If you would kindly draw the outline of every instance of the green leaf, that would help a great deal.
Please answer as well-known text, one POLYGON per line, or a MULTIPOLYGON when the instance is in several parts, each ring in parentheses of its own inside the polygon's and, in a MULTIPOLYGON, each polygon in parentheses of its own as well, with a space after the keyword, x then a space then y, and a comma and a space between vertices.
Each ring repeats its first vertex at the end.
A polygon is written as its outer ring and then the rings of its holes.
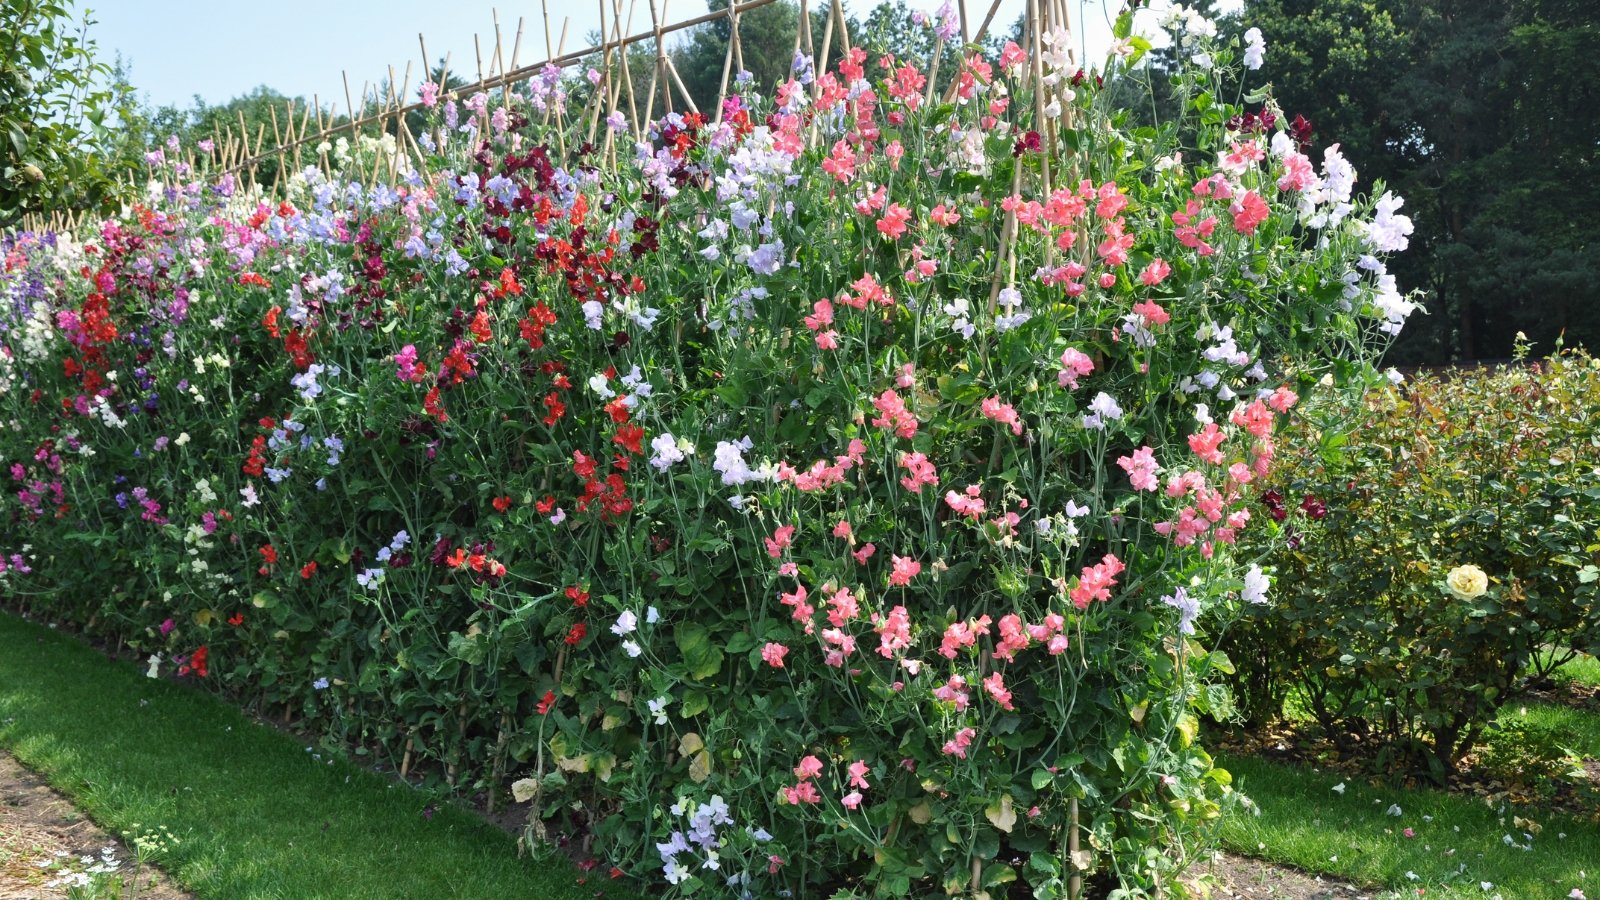
POLYGON ((687 691, 680 704, 680 714, 685 718, 691 718, 709 708, 709 700, 706 694, 700 691, 687 691))
POLYGON ((1125 40, 1129 38, 1131 34, 1133 15, 1131 11, 1123 11, 1117 18, 1114 24, 1113 31, 1114 38, 1125 40))
POLYGON ((674 639, 691 676, 697 680, 705 680, 714 676, 720 672, 725 653, 713 643, 706 627, 695 623, 688 623, 678 627, 674 639))

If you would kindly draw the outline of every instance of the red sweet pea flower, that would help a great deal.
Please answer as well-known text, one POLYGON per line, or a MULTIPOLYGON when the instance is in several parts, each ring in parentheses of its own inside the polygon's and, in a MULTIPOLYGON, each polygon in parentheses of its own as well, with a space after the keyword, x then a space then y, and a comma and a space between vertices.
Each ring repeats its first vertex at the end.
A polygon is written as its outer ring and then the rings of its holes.
POLYGON ((281 307, 274 305, 269 310, 263 319, 262 324, 272 338, 277 339, 281 338, 281 333, 277 323, 278 317, 282 311, 281 307))
POLYGON ((643 428, 635 424, 621 425, 612 441, 635 455, 642 454, 641 442, 645 432, 643 428))
MULTIPOLYGON (((192 672, 197 676, 203 678, 208 675, 208 647, 204 645, 195 650, 185 668, 192 672)), ((181 670, 179 674, 184 674, 181 670)))

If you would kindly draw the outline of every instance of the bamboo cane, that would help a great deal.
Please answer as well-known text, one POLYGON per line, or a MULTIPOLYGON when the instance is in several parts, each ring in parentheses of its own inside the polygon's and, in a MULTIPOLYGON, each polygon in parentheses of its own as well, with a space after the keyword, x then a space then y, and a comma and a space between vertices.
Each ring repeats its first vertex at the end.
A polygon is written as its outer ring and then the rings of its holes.
MULTIPOLYGON (((464 88, 487 90, 530 77, 548 65, 564 68, 572 66, 600 51, 606 46, 622 47, 650 39, 656 35, 653 29, 598 46, 571 51, 558 51, 556 56, 508 71, 498 76, 464 88)), ((749 0, 744 3, 682 21, 671 25, 663 24, 659 30, 664 35, 707 23, 726 16, 731 16, 736 20, 740 14, 769 5, 777 0, 749 0)), ((380 117, 373 115, 364 117, 352 117, 351 121, 304 136, 298 142, 305 143, 323 140, 339 132, 351 130, 370 124, 380 117)), ((735 65, 743 69, 742 44, 735 44, 735 65)), ((423 106, 418 102, 401 107, 400 112, 408 112, 423 106)), ((447 54, 441 85, 447 78, 450 58, 447 54)), ((233 168, 241 168, 259 160, 244 159, 233 168)), ((396 110, 389 110, 385 115, 392 114, 396 110)))

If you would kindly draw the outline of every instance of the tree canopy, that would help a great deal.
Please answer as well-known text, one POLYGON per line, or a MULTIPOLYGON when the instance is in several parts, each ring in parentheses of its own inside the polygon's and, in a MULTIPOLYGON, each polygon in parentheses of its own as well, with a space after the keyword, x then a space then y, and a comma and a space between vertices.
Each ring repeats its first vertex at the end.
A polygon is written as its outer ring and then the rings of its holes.
POLYGON ((115 140, 106 122, 118 99, 107 83, 111 67, 96 58, 94 41, 88 37, 89 18, 76 18, 65 0, 0 0, 0 225, 10 224, 28 212, 96 207, 117 193, 116 171, 105 164, 104 148, 115 140))
POLYGON ((1600 344, 1600 265, 1585 218, 1600 200, 1600 57, 1592 49, 1600 40, 1600 4, 1579 0, 1250 0, 1237 27, 1259 26, 1269 41, 1264 70, 1286 115, 1304 114, 1314 125, 1317 144, 1339 143, 1366 183, 1381 180, 1403 197, 1416 226, 1411 249, 1391 265, 1405 288, 1422 288, 1430 315, 1414 318, 1390 355, 1399 364, 1508 357, 1519 330, 1546 350, 1564 332, 1568 343, 1600 344))

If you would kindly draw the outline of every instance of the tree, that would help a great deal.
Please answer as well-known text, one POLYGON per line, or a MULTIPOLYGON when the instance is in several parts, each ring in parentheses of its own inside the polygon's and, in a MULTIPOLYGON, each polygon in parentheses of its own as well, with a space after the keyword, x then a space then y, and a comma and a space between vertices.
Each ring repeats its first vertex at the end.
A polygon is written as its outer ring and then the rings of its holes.
MULTIPOLYGON (((766 90, 789 76, 793 60, 794 43, 799 21, 799 6, 791 0, 779 1, 741 14, 739 19, 740 45, 745 69, 751 73, 755 84, 766 90)), ((698 107, 709 114, 717 98, 728 45, 732 35, 732 22, 726 16, 692 29, 686 45, 674 55, 674 64, 698 107)), ((709 0, 708 7, 713 12, 728 9, 729 0, 709 0)), ((821 41, 821 18, 813 18, 814 41, 821 41)), ((730 75, 729 91, 733 91, 732 78, 736 71, 730 75)))
POLYGON ((1402 197, 1415 223, 1411 249, 1391 264, 1403 287, 1423 288, 1430 316, 1414 318, 1390 355, 1400 364, 1509 356, 1518 330, 1547 348, 1560 333, 1592 346, 1600 341, 1600 309, 1594 257, 1583 221, 1600 200, 1600 181, 1596 181, 1600 59, 1590 49, 1600 37, 1600 7, 1585 0, 1275 0, 1251 0, 1239 24, 1260 26, 1269 41, 1265 73, 1287 115, 1303 114, 1315 124, 1317 144, 1339 143, 1367 184, 1380 180, 1402 197))
POLYGON ((104 121, 116 99, 104 83, 111 73, 109 66, 95 59, 96 43, 88 37, 89 19, 74 20, 67 3, 60 0, 0 0, 0 143, 0 225, 12 224, 28 212, 98 207, 114 199, 119 190, 116 170, 106 167, 104 150, 112 136, 104 121))

